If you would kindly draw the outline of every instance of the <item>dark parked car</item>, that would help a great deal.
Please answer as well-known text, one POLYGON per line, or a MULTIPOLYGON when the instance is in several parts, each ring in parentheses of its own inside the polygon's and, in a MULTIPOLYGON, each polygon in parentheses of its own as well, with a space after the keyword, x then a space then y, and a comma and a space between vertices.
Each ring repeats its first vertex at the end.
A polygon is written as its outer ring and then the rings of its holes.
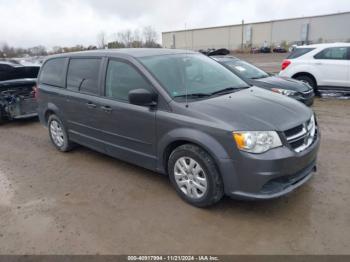
POLYGON ((226 55, 230 54, 230 50, 223 48, 219 48, 221 49, 215 49, 199 50, 200 54, 201 53, 208 56, 222 55, 226 55))
POLYGON ((222 64, 246 82, 251 85, 259 87, 281 94, 288 96, 297 100, 309 106, 313 104, 315 95, 312 87, 306 83, 296 80, 290 78, 282 77, 275 75, 270 75, 262 70, 251 64, 247 62, 232 56, 210 56, 215 60, 222 64))
POLYGON ((191 204, 201 207, 213 204, 220 200, 224 194, 233 197, 249 199, 267 199, 279 197, 292 191, 309 180, 315 170, 320 139, 315 116, 311 110, 295 100, 258 88, 249 86, 223 66, 208 57, 198 53, 181 50, 153 49, 124 49, 76 53, 53 56, 47 59, 40 72, 38 83, 39 116, 42 123, 47 126, 52 143, 60 151, 68 151, 77 143, 117 158, 169 176, 172 183, 181 197, 191 204))
POLYGON ((273 52, 276 53, 287 53, 287 49, 284 48, 280 46, 276 46, 278 47, 273 48, 273 52))
POLYGON ((260 49, 260 53, 271 53, 271 47, 261 47, 260 49))
POLYGON ((2 123, 6 120, 10 120, 22 118, 33 117, 37 115, 37 101, 36 103, 34 88, 36 84, 36 80, 40 67, 38 66, 25 66, 18 64, 7 62, 0 62, 0 123, 2 123))

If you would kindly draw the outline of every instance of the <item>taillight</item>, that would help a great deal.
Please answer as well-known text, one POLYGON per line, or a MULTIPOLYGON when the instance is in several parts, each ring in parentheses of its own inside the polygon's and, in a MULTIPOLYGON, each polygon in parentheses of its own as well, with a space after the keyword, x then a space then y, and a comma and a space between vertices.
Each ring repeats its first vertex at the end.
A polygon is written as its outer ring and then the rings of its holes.
POLYGON ((291 63, 291 61, 289 60, 284 60, 282 64, 282 70, 285 70, 291 63))
POLYGON ((34 87, 33 85, 34 98, 36 98, 37 100, 38 96, 38 88, 36 84, 34 87))

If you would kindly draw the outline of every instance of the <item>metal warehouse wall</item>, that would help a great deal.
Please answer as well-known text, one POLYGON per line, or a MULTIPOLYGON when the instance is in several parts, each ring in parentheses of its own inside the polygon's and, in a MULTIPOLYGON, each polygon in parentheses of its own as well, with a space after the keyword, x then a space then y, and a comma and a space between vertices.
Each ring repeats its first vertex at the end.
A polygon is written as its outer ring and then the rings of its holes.
MULTIPOLYGON (((327 15, 301 18, 271 21, 258 23, 246 24, 243 30, 244 40, 244 44, 255 47, 259 47, 263 45, 265 41, 269 44, 278 45, 285 41, 291 44, 295 42, 302 41, 302 29, 305 24, 309 24, 308 40, 317 43, 321 40, 325 42, 346 41, 350 41, 350 12, 327 15), (246 32, 251 30, 251 36, 249 40, 246 32)), ((227 48, 231 50, 240 48, 242 41, 242 25, 228 26, 168 32, 162 34, 163 47, 167 48, 188 49, 197 50, 211 48, 227 48)))

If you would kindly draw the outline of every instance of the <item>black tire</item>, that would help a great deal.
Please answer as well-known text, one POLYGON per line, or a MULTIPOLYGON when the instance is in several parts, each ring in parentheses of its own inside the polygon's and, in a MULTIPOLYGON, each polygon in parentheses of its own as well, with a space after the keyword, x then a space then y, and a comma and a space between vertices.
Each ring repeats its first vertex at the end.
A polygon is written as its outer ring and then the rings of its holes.
POLYGON ((221 200, 224 194, 223 183, 219 172, 217 168, 213 159, 206 151, 199 147, 191 144, 185 144, 175 149, 171 154, 169 158, 168 165, 168 173, 171 181, 177 192, 182 199, 194 206, 199 207, 207 207, 212 205, 216 203, 221 200), (184 193, 178 185, 176 181, 175 174, 175 165, 179 159, 186 157, 193 159, 199 164, 203 171, 207 182, 207 188, 203 196, 199 198, 195 199, 188 196, 184 193))
POLYGON ((0 106, 0 125, 1 125, 5 123, 4 112, 3 114, 3 110, 0 106))
POLYGON ((51 140, 51 141, 56 148, 58 150, 62 152, 68 152, 72 150, 74 146, 74 145, 69 139, 66 129, 63 124, 59 117, 53 114, 54 115, 50 115, 48 122, 49 136, 51 140), (62 144, 59 144, 53 137, 51 125, 54 121, 55 122, 58 124, 62 131, 62 135, 60 137, 62 138, 63 142, 62 144))
POLYGON ((313 89, 316 93, 318 91, 317 86, 317 84, 314 78, 310 76, 306 75, 298 75, 300 76, 296 76, 295 79, 300 81, 308 83, 313 89))

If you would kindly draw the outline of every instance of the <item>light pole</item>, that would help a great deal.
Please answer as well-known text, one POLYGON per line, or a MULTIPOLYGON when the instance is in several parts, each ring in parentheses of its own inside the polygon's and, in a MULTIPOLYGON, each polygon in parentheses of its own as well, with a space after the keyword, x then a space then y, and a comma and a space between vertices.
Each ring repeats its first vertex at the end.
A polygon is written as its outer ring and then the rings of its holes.
POLYGON ((241 50, 243 53, 244 45, 244 20, 242 20, 242 31, 241 46, 241 50))

